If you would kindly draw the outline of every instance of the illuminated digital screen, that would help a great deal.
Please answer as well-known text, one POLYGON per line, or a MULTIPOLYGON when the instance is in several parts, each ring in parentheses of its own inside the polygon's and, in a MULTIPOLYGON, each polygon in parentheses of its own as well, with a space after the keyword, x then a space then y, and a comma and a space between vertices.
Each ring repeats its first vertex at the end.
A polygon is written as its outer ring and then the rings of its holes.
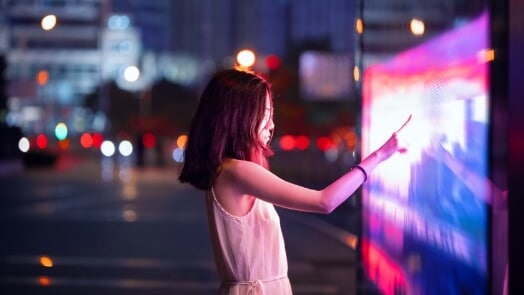
POLYGON ((395 155, 377 167, 364 187, 362 200, 363 218, 361 253, 365 276, 385 295, 408 294, 434 295, 487 294, 489 277, 488 264, 489 239, 488 218, 489 191, 485 181, 488 175, 487 137, 489 120, 489 62, 493 54, 488 48, 488 15, 484 14, 469 23, 441 35, 421 45, 399 54, 387 61, 367 68, 363 78, 362 153, 364 157, 378 148, 412 114, 411 122, 399 135, 401 143, 407 146, 409 152, 395 155))

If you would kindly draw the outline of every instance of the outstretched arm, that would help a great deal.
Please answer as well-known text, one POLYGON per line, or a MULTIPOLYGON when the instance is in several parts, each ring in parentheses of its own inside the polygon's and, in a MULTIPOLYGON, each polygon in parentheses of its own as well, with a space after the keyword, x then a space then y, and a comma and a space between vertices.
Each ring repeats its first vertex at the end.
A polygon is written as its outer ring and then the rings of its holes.
POLYGON ((358 169, 352 169, 347 173, 322 190, 322 199, 328 212, 332 212, 337 207, 358 189, 363 182, 367 179, 368 173, 370 173, 382 162, 386 160, 396 153, 405 151, 405 149, 399 146, 397 135, 407 124, 411 119, 411 114, 406 121, 381 147, 361 161, 357 166, 358 169))
POLYGON ((245 161, 233 160, 224 166, 222 173, 223 180, 234 185, 239 194, 248 194, 282 207, 296 210, 321 213, 330 213, 355 192, 361 186, 365 179, 367 174, 371 173, 381 162, 387 159, 396 153, 406 150, 399 147, 397 135, 412 117, 410 116, 404 125, 396 132, 378 149, 360 162, 359 166, 364 169, 365 173, 359 169, 352 169, 329 185, 321 190, 314 190, 297 185, 286 181, 278 177, 269 171, 251 162, 245 161))

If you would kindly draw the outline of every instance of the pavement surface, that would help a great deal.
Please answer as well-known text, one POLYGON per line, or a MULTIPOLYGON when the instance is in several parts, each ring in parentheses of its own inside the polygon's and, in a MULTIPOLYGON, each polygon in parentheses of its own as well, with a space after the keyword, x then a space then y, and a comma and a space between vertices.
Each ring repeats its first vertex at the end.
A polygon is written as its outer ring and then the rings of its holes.
MULTIPOLYGON (((59 159, 52 168, 46 167, 18 170, 0 175, 0 294, 215 294, 219 281, 215 271, 203 207, 202 193, 186 185, 178 183, 176 166, 137 169, 126 163, 110 163, 98 160, 70 158, 59 159)), ((330 215, 309 214, 279 209, 289 260, 289 275, 295 294, 362 294, 358 281, 358 256, 355 247, 359 241, 352 231, 358 227, 358 214, 349 202, 330 215)))

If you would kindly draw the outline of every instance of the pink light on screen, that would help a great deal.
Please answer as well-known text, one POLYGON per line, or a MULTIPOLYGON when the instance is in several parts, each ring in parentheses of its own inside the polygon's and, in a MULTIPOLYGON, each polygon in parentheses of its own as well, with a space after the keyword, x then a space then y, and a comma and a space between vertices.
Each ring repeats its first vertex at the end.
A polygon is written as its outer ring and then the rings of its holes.
POLYGON ((362 256, 365 271, 370 280, 385 294, 394 294, 400 287, 404 294, 458 294, 464 290, 476 294, 484 294, 483 283, 487 274, 486 217, 482 200, 483 189, 471 191, 439 156, 446 153, 481 176, 486 175, 487 167, 483 142, 486 136, 486 128, 489 124, 489 67, 487 63, 491 61, 487 30, 488 16, 484 14, 472 22, 443 34, 432 40, 402 53, 386 62, 370 66, 364 73, 362 85, 362 157, 366 156, 380 146, 412 114, 412 120, 398 136, 402 145, 407 147, 408 153, 394 156, 374 170, 362 192, 363 219, 362 256), (419 272, 413 272, 414 264, 419 272))
POLYGON ((368 277, 375 282, 383 295, 394 295, 400 290, 404 290, 399 294, 413 294, 410 290, 411 288, 407 283, 406 277, 401 267, 394 261, 377 245, 366 239, 362 239, 362 249, 365 249, 364 257, 366 257, 364 262, 368 277))

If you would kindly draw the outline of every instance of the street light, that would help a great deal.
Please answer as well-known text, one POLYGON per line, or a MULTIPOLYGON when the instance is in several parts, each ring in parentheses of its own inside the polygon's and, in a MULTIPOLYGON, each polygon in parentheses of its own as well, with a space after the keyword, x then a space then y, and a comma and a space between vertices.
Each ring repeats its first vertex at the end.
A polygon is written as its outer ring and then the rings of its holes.
POLYGON ((48 31, 53 29, 56 25, 57 19, 55 15, 51 14, 43 17, 41 21, 41 26, 43 30, 48 31))
POLYGON ((124 77, 126 81, 131 82, 135 82, 139 79, 140 75, 140 70, 135 66, 128 66, 124 71, 124 77))
POLYGON ((256 58, 255 54, 252 50, 246 49, 245 49, 238 52, 236 58, 238 65, 244 68, 248 68, 254 65, 256 60, 256 58))
POLYGON ((413 35, 418 36, 420 36, 424 34, 425 30, 425 25, 423 21, 415 18, 413 18, 410 23, 410 29, 413 35))

